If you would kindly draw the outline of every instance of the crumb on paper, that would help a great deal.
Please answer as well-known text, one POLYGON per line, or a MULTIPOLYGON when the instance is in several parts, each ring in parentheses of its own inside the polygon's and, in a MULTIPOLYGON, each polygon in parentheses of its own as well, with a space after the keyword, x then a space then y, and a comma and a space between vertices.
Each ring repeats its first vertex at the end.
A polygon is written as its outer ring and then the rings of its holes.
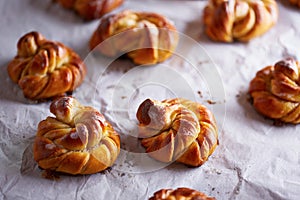
POLYGON ((201 91, 197 91, 197 92, 201 99, 202 98, 203 98, 202 92, 201 91))
POLYGON ((208 63, 210 63, 210 61, 208 60, 203 60, 205 61, 200 61, 198 64, 200 65, 208 63))
POLYGON ((217 102, 211 100, 207 100, 207 103, 211 104, 212 106, 212 104, 216 104, 217 102))

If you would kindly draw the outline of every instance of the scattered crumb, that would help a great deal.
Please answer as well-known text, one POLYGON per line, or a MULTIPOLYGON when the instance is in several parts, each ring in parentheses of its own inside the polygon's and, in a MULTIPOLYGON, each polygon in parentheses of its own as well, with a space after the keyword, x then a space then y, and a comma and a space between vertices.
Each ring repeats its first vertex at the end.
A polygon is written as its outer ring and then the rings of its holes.
POLYGON ((121 99, 123 99, 128 98, 126 96, 122 96, 121 99))
POLYGON ((216 189, 214 187, 210 190, 214 191, 216 189))
POLYGON ((197 91, 198 95, 199 93, 200 98, 203 98, 202 92, 201 91, 197 91))
POLYGON ((121 177, 125 176, 125 173, 121 173, 120 177, 121 175, 121 177))
POLYGON ((203 60, 205 61, 200 61, 198 64, 200 65, 205 64, 210 62, 207 60, 203 60))
POLYGON ((211 100, 207 100, 207 103, 212 104, 216 104, 217 102, 211 100))

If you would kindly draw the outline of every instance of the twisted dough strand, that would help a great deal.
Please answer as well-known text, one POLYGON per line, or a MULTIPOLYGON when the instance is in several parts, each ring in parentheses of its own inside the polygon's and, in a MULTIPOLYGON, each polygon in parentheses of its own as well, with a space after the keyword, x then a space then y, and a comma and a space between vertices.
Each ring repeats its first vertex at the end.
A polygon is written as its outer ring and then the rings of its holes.
POLYGON ((162 189, 156 192, 155 192, 153 196, 148 199, 150 200, 215 200, 215 198, 213 197, 209 197, 205 194, 201 192, 188 188, 178 188, 174 190, 172 189, 162 189))
POLYGON ((80 85, 83 80, 86 73, 86 67, 78 55, 67 47, 60 43, 47 40, 38 32, 31 32, 26 34, 19 40, 17 45, 18 51, 16 56, 8 65, 8 73, 13 82, 18 83, 23 92, 25 97, 33 100, 46 99, 48 98, 62 95, 67 92, 71 92, 80 85))
POLYGON ((226 42, 231 42, 235 40, 244 41, 248 41, 255 37, 259 36, 263 34, 269 30, 277 21, 278 17, 278 10, 276 0, 210 0, 208 4, 205 8, 203 17, 206 28, 206 33, 212 40, 226 42))
POLYGON ((137 12, 126 10, 125 11, 109 16, 101 20, 101 22, 91 38, 90 43, 90 49, 96 48, 103 54, 110 57, 113 57, 123 53, 127 53, 127 56, 131 58, 135 64, 155 64, 164 61, 172 55, 178 43, 178 34, 176 29, 170 21, 163 16, 155 13, 137 12))
POLYGON ((34 146, 34 158, 40 167, 45 169, 73 174, 89 174, 96 173, 105 169, 113 164, 119 154, 120 148, 120 141, 119 136, 105 119, 103 115, 91 107, 83 106, 76 100, 70 97, 63 97, 51 102, 50 111, 57 117, 48 117, 39 123, 34 146))
POLYGON ((299 63, 293 59, 289 58, 278 62, 273 66, 269 66, 257 72, 256 77, 250 82, 249 93, 253 99, 253 104, 257 111, 262 114, 270 118, 278 120, 283 122, 296 124, 300 122, 300 82, 299 73, 300 67, 299 63))
POLYGON ((178 98, 176 99, 168 99, 161 102, 148 99, 141 104, 137 112, 137 117, 140 123, 140 136, 142 138, 142 145, 146 148, 146 152, 152 157, 163 162, 177 161, 192 166, 199 166, 203 164, 213 152, 218 143, 218 139, 217 129, 214 117, 210 111, 202 105, 185 99, 178 98))

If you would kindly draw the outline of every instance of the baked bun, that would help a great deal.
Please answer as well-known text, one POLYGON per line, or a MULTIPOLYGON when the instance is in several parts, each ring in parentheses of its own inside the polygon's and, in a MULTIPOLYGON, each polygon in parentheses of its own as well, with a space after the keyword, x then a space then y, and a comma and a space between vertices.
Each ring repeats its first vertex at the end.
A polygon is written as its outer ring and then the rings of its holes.
POLYGON ((245 42, 250 40, 253 38, 261 35, 268 31, 277 21, 278 17, 278 9, 277 4, 275 0, 209 0, 208 4, 205 8, 203 18, 205 26, 206 26, 205 31, 209 38, 215 41, 228 42, 232 42, 236 40, 245 42))
POLYGON ((34 158, 40 167, 46 170, 68 173, 69 174, 90 174, 100 172, 113 165, 120 151, 120 141, 119 136, 114 130, 110 123, 106 121, 103 115, 93 108, 91 107, 81 105, 77 100, 71 97, 62 97, 53 101, 50 106, 50 110, 56 117, 48 117, 39 123, 34 145, 34 158))
POLYGON ((112 57, 118 56, 127 52, 127 56, 132 59, 135 64, 155 64, 163 61, 169 58, 173 53, 178 43, 178 34, 175 27, 168 19, 161 15, 154 13, 140 12, 136 12, 128 10, 106 17, 101 20, 100 24, 90 39, 90 49, 94 49, 96 46, 98 51, 107 56, 112 57), (118 36, 111 37, 115 35, 118 36), (109 38, 106 42, 105 40, 109 38))
POLYGON ((123 0, 54 0, 57 2, 65 8, 69 9, 73 9, 79 16, 86 20, 91 20, 95 19, 100 18, 107 13, 111 12, 111 11, 120 6, 123 2, 123 0))
POLYGON ((249 93, 253 100, 253 105, 258 112, 265 116, 269 118, 276 119, 276 121, 297 124, 300 122, 300 80, 299 76, 300 64, 296 60, 289 58, 278 62, 273 66, 268 66, 261 70, 257 72, 255 78, 250 82, 249 93))
POLYGON ((139 106, 137 113, 137 118, 139 121, 139 137, 142 138, 142 144, 145 148, 147 153, 153 158, 162 162, 168 162, 175 161, 183 163, 187 165, 196 167, 202 165, 214 151, 218 143, 218 133, 216 123, 213 114, 204 106, 196 102, 180 98, 173 99, 168 99, 160 102, 155 100, 147 99, 139 106))
POLYGON ((215 200, 215 198, 213 197, 209 197, 203 193, 189 188, 178 188, 174 190, 170 189, 162 189, 156 192, 155 192, 153 196, 148 199, 150 200, 215 200))
POLYGON ((38 32, 30 32, 21 37, 17 44, 18 51, 15 57, 8 65, 8 73, 13 82, 17 83, 23 91, 25 97, 29 99, 36 100, 46 99, 58 96, 62 96, 66 93, 71 92, 81 84, 86 74, 86 68, 80 57, 73 51, 61 43, 47 40, 38 32))
POLYGON ((289 2, 293 5, 300 7, 300 0, 289 0, 289 2))

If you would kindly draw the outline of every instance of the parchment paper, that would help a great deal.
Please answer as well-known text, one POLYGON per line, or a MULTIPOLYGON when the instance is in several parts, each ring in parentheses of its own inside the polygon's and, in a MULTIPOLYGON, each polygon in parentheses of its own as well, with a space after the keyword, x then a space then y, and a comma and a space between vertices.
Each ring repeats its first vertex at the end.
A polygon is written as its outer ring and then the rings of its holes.
POLYGON ((113 61, 90 52, 88 48, 88 41, 100 20, 84 22, 72 12, 64 9, 50 1, 34 0, 0 1, 0 10, 2 14, 0 21, 1 46, 0 51, 0 159, 0 199, 147 199, 156 191, 163 188, 189 187, 203 192, 218 199, 300 199, 300 127, 294 125, 274 126, 272 121, 264 118, 256 112, 247 100, 247 91, 250 80, 255 76, 256 71, 285 57, 290 56, 300 59, 300 10, 290 6, 284 1, 278 1, 280 16, 277 25, 264 35, 247 43, 224 44, 211 42, 203 32, 202 12, 207 1, 128 1, 114 12, 127 9, 156 12, 165 15, 174 22, 181 36, 180 44, 173 57, 160 65, 135 67, 129 60, 121 59, 113 61), (32 30, 40 31, 46 38, 62 42, 76 51, 86 62, 89 71, 82 85, 73 94, 81 103, 92 106, 100 110, 114 126, 121 136, 122 146, 121 154, 112 168, 99 174, 80 176, 69 176, 63 175, 57 180, 49 180, 42 177, 42 172, 33 160, 32 145, 38 123, 51 114, 49 110, 50 101, 37 104, 24 98, 21 89, 9 79, 6 69, 7 64, 16 55, 16 43, 21 36, 32 30), (219 131, 219 146, 206 163, 198 168, 190 168, 178 163, 163 164, 150 159, 143 151, 136 137, 136 123, 135 113, 139 104, 146 98, 154 98, 159 100, 173 97, 183 97, 203 103, 212 110, 217 119, 219 131))

